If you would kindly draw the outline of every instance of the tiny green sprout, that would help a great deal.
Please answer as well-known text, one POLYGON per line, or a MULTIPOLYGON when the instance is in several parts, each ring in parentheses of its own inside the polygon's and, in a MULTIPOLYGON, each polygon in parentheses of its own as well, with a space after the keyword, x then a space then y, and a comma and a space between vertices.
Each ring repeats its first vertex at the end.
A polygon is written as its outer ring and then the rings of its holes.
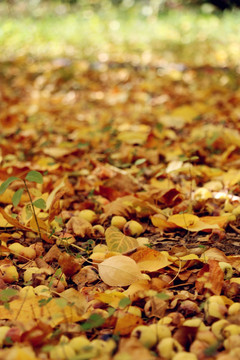
POLYGON ((159 293, 158 294, 157 292, 156 297, 162 300, 168 300, 169 299, 169 295, 168 295, 163 292, 159 293))
POLYGON ((47 305, 53 298, 51 297, 47 298, 44 298, 39 300, 38 303, 39 307, 42 307, 47 305))
POLYGON ((86 322, 83 324, 81 326, 82 331, 87 331, 92 329, 95 328, 99 327, 104 324, 105 320, 101 315, 97 314, 91 314, 86 322))
POLYGON ((121 308, 125 308, 127 306, 131 304, 131 300, 127 297, 126 298, 122 298, 119 302, 118 306, 121 308))
POLYGON ((146 162, 146 159, 144 158, 139 158, 141 159, 137 159, 134 164, 134 165, 139 166, 137 165, 141 165, 146 162))
POLYGON ((18 293, 18 291, 14 289, 10 288, 7 288, 0 291, 0 301, 2 301, 4 306, 6 309, 10 309, 10 305, 9 302, 10 302, 12 297, 16 296, 18 293))
POLYGON ((41 199, 41 198, 36 200, 33 202, 27 183, 27 181, 32 182, 38 183, 39 184, 43 184, 43 177, 41 173, 37 171, 33 170, 34 171, 29 171, 25 177, 26 178, 22 178, 16 177, 14 176, 10 177, 1 184, 0 189, 0 195, 2 195, 14 181, 22 181, 24 186, 19 188, 13 195, 12 200, 13 206, 16 207, 19 205, 24 189, 27 193, 30 201, 31 206, 27 208, 26 206, 27 214, 27 218, 29 218, 33 215, 35 219, 36 225, 37 223, 38 233, 41 240, 41 233, 36 214, 35 209, 35 207, 42 209, 42 210, 46 208, 46 205, 45 200, 41 199))

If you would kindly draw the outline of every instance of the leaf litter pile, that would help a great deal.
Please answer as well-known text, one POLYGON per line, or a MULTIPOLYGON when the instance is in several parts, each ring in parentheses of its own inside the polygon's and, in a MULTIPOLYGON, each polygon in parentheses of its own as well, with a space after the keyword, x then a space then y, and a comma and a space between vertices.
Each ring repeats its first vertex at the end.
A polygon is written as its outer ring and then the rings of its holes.
POLYGON ((176 65, 163 66, 157 62, 143 66, 130 58, 126 63, 73 61, 64 58, 36 63, 20 57, 15 61, 1 64, 0 167, 0 229, 1 249, 0 272, 0 359, 129 360, 133 359, 192 360, 211 359, 232 360, 239 359, 240 347, 240 136, 240 96, 238 75, 234 70, 208 67, 192 68, 176 65))

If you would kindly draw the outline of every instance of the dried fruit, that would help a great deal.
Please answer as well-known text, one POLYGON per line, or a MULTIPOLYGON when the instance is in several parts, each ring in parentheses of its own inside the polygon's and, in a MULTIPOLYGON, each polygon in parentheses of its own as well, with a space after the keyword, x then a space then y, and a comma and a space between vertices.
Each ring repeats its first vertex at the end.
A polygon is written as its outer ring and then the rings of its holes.
POLYGON ((134 220, 130 220, 124 225, 123 230, 124 234, 128 236, 138 236, 143 232, 143 228, 141 224, 134 220))
POLYGON ((116 227, 121 230, 122 230, 127 221, 123 216, 113 216, 111 220, 111 225, 116 227))
POLYGON ((132 331, 131 336, 137 338, 144 346, 148 348, 152 348, 157 342, 157 336, 156 327, 153 327, 141 325, 139 326, 138 326, 132 331))

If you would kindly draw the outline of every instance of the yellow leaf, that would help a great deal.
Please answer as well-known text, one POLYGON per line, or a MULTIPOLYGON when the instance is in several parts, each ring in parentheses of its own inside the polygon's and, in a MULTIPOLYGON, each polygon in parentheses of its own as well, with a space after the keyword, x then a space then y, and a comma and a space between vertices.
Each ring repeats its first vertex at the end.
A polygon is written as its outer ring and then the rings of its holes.
POLYGON ((196 109, 191 106, 187 105, 183 105, 173 110, 171 114, 171 117, 183 119, 182 120, 187 123, 191 123, 191 121, 199 115, 199 113, 196 109))
POLYGON ((44 154, 48 155, 49 156, 57 159, 69 154, 73 152, 74 150, 75 149, 71 149, 56 147, 51 147, 43 149, 44 154))
POLYGON ((65 186, 64 178, 59 184, 59 185, 54 188, 54 189, 49 195, 46 201, 46 209, 44 210, 48 211, 53 201, 56 194, 61 188, 65 186))
POLYGON ((40 359, 36 357, 34 353, 32 348, 29 346, 30 347, 24 346, 25 347, 20 346, 17 344, 15 344, 12 348, 8 349, 1 350, 0 353, 0 358, 10 359, 25 360, 37 360, 40 359))
POLYGON ((207 224, 213 225, 217 225, 221 228, 222 228, 229 222, 231 214, 225 214, 227 215, 217 216, 206 216, 201 218, 201 222, 202 221, 207 224))
POLYGON ((117 321, 114 329, 114 333, 117 334, 123 335, 125 336, 130 334, 134 328, 138 326, 143 324, 143 320, 140 317, 133 314, 127 313, 122 313, 117 319, 117 321))
POLYGON ((48 227, 44 221, 40 218, 38 217, 37 219, 38 225, 37 224, 34 216, 33 216, 30 221, 29 225, 32 230, 36 232, 38 232, 38 227, 39 225, 40 230, 43 230, 47 232, 48 231, 48 227))
POLYGON ((114 286, 127 286, 142 278, 142 275, 138 266, 134 260, 129 257, 122 255, 118 255, 107 259, 102 262, 99 266, 99 274, 101 278, 107 285, 114 286))
POLYGON ((0 227, 12 227, 15 225, 10 224, 3 216, 0 212, 0 227))
MULTIPOLYGON (((0 307, 0 319, 6 319, 23 322, 28 322, 32 320, 36 320, 41 319, 41 321, 45 322, 52 326, 56 326, 61 323, 65 323, 76 322, 80 320, 85 309, 83 306, 81 309, 73 305, 72 306, 67 304, 63 307, 59 305, 58 299, 51 299, 51 301, 47 303, 40 303, 42 302, 46 302, 46 297, 40 296, 35 296, 24 300, 19 298, 10 302, 9 305, 10 308, 8 309, 2 305, 0 307)), ((85 300, 84 296, 81 294, 81 301, 84 305, 85 300)))
POLYGON ((172 223, 165 220, 162 214, 156 214, 152 216, 151 215, 151 220, 153 225, 161 230, 173 229, 176 228, 176 225, 172 223))
POLYGON ((191 214, 185 213, 183 214, 179 214, 173 215, 168 218, 168 222, 174 223, 175 224, 179 227, 183 228, 190 231, 200 231, 210 229, 219 229, 219 226, 216 224, 208 224, 202 221, 196 216, 191 214))
POLYGON ((104 303, 108 304, 113 307, 116 308, 119 306, 119 303, 121 299, 126 298, 126 296, 122 293, 118 291, 114 291, 109 294, 107 293, 100 293, 96 294, 95 299, 97 299, 104 303))
POLYGON ((117 137, 117 139, 128 144, 138 144, 140 145, 145 143, 147 139, 148 135, 148 132, 132 131, 122 131, 117 137))
POLYGON ((126 236, 117 228, 113 226, 111 226, 106 230, 105 235, 106 241, 109 251, 114 251, 118 252, 123 253, 136 248, 138 247, 138 243, 137 239, 127 236, 126 236))
POLYGON ((139 280, 130 285, 128 289, 127 290, 123 292, 123 294, 129 297, 131 297, 135 295, 137 293, 142 293, 147 292, 150 288, 150 284, 149 280, 143 279, 144 280, 139 280))
POLYGON ((131 258, 136 261, 141 271, 146 271, 153 272, 158 270, 167 266, 172 263, 168 260, 167 254, 163 253, 146 247, 141 249, 140 249, 131 255, 131 258))

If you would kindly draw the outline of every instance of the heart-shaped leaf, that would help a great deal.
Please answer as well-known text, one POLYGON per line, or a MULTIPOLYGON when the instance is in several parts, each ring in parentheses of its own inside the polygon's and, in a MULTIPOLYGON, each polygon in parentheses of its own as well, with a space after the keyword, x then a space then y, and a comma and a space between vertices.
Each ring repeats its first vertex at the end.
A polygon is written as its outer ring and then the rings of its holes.
POLYGON ((138 243, 137 239, 127 236, 124 235, 117 227, 111 226, 106 230, 105 235, 106 241, 109 251, 113 251, 123 253, 131 250, 139 246, 138 243))

